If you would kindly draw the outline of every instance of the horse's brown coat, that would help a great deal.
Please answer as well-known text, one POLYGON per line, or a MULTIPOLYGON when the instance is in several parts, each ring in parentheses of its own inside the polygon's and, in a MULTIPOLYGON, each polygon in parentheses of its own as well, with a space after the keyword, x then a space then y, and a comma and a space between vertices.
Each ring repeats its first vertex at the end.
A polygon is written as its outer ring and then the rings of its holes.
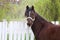
POLYGON ((36 40, 60 40, 60 26, 59 25, 55 25, 49 22, 48 22, 42 18, 43 19, 39 18, 40 19, 36 18, 35 22, 33 23, 32 27, 31 27, 35 35, 36 40), (40 28, 43 27, 42 29, 40 28), (39 21, 38 22, 38 20, 39 20, 39 21))
MULTIPOLYGON (((34 11, 32 10, 31 11, 33 11, 35 13, 35 21, 33 22, 33 25, 31 27, 34 34, 35 35, 36 40, 60 40, 60 25, 55 25, 47 21, 35 12, 35 10, 34 11)), ((27 14, 25 16, 27 16, 27 14)), ((28 12, 30 12, 28 11, 28 12)), ((28 13, 29 14, 29 13, 28 13)), ((28 20, 27 20, 28 21, 28 20)))

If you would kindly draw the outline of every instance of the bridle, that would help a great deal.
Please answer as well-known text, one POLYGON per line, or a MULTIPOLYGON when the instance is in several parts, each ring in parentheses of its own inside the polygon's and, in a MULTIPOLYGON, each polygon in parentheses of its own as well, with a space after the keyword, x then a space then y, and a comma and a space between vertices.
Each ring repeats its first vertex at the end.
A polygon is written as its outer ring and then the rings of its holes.
POLYGON ((32 20, 34 23, 35 19, 36 18, 33 19, 30 14, 32 13, 30 11, 29 13, 29 17, 28 15, 27 20, 28 18, 32 20))

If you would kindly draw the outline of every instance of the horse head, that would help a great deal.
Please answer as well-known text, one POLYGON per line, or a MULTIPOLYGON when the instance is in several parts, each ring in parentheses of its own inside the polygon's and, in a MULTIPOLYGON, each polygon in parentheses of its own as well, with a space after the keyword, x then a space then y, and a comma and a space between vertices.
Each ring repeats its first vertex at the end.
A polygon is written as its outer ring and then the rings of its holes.
POLYGON ((27 23, 28 21, 27 25, 30 26, 32 26, 34 21, 35 21, 35 13, 34 6, 31 7, 27 6, 26 5, 25 17, 27 17, 27 23))

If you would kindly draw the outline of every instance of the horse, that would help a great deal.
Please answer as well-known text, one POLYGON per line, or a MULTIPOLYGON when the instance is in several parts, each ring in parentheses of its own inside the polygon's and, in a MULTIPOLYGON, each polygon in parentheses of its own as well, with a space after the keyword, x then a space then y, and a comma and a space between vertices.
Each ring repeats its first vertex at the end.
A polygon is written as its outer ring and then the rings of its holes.
POLYGON ((35 10, 33 4, 30 8, 27 4, 25 12, 25 16, 27 19, 27 24, 30 28, 31 27, 32 30, 35 36, 35 39, 38 40, 60 40, 60 26, 58 25, 53 24, 50 22, 46 20, 38 14, 35 10))

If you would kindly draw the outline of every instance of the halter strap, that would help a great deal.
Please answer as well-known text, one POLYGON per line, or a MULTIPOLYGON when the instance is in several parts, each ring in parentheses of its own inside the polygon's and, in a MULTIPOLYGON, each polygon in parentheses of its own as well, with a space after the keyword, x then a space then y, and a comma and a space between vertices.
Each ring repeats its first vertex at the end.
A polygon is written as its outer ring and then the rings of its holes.
POLYGON ((32 19, 30 16, 31 11, 30 13, 29 11, 29 17, 26 18, 30 18, 33 22, 35 19, 32 19))
POLYGON ((32 17, 26 17, 29 18, 33 21, 36 20, 31 18, 32 17))

